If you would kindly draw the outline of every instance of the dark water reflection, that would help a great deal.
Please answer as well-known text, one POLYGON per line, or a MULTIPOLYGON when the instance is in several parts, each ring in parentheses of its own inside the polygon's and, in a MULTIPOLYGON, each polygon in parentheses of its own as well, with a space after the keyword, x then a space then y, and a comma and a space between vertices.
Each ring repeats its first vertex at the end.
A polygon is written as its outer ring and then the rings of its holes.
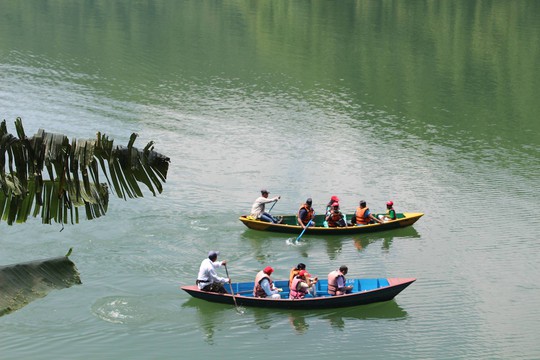
POLYGON ((199 299, 190 298, 181 306, 184 308, 196 309, 196 318, 202 332, 207 343, 213 345, 214 343, 214 338, 216 331, 216 327, 223 325, 223 319, 227 313, 230 313, 233 309, 229 306, 222 306, 219 304, 215 304, 199 300, 199 299))
POLYGON ((377 242, 382 241, 381 248, 385 250, 390 250, 390 248, 394 239, 403 239, 420 238, 421 236, 414 227, 410 227, 377 233, 367 234, 363 235, 353 236, 354 245, 357 250, 362 251, 369 245, 377 242))
MULTIPOLYGON (((398 320, 407 318, 407 312, 397 304, 395 300, 387 302, 347 308, 322 310, 304 311, 281 310, 258 308, 242 308, 242 322, 253 322, 260 330, 269 330, 275 327, 282 327, 284 323, 288 323, 296 335, 304 335, 309 333, 310 326, 316 326, 320 329, 321 323, 337 330, 345 330, 350 323, 352 327, 359 327, 358 323, 353 325, 350 321, 386 319, 391 320, 398 320)), ((234 310, 231 306, 211 303, 197 299, 191 298, 182 305, 182 307, 196 310, 199 325, 207 342, 213 345, 217 333, 225 326, 224 319, 229 316, 234 316, 234 310)))
MULTIPOLYGON (((309 329, 309 323, 321 320, 328 323, 332 328, 340 330, 346 329, 348 320, 361 320, 384 319, 403 319, 407 317, 407 312, 403 309, 393 300, 387 302, 356 307, 321 311, 320 313, 307 312, 301 311, 294 312, 292 311, 287 313, 288 318, 291 325, 298 334, 305 334, 309 329)), ((358 326, 356 323, 354 326, 358 326)))
POLYGON ((296 241, 297 234, 285 234, 264 232, 248 229, 242 233, 242 238, 250 244, 258 261, 264 262, 269 259, 267 248, 272 242, 284 242, 298 250, 300 256, 304 258, 309 258, 309 244, 312 243, 324 244, 326 251, 329 260, 335 260, 343 250, 343 245, 348 243, 352 240, 355 248, 359 251, 364 251, 368 245, 379 242, 381 242, 381 249, 389 250, 394 239, 411 239, 420 238, 421 236, 413 226, 387 231, 349 236, 331 235, 327 236, 313 235, 305 235, 298 241, 296 241))

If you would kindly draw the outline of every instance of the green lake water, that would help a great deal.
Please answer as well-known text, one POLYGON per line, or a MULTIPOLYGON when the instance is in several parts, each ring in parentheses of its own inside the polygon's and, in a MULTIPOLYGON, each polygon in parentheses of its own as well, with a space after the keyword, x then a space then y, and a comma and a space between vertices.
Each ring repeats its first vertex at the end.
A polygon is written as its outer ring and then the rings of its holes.
POLYGON ((38 218, 21 225, 0 224, 0 266, 63 255, 71 246, 82 284, 53 292, 0 319, 0 359, 175 359, 179 358, 272 359, 287 356, 380 359, 540 359, 539 213, 540 143, 540 1, 427 1, 269 1, 0 1, 0 115, 15 134, 14 119, 21 116, 27 135, 42 129, 76 138, 93 138, 98 130, 115 139, 115 144, 127 144, 131 132, 139 133, 136 147, 155 140, 155 150, 172 158, 164 193, 128 201, 112 198, 106 217, 72 226, 42 225, 38 218), (269 264, 275 268, 274 278, 286 278, 291 267, 302 261, 319 277, 346 263, 350 277, 414 277, 418 280, 391 302, 338 310, 280 311, 248 308, 240 315, 231 307, 192 299, 178 287, 194 283, 200 263, 209 250, 220 250, 233 281, 252 281, 257 271, 269 264), (290 244, 291 235, 249 231, 237 218, 247 212, 263 187, 282 197, 271 213, 292 215, 307 197, 312 197, 315 210, 321 214, 331 195, 339 195, 342 209, 352 212, 362 198, 373 211, 384 211, 386 200, 393 200, 397 211, 426 213, 412 228, 357 236, 304 236, 299 244, 290 244))

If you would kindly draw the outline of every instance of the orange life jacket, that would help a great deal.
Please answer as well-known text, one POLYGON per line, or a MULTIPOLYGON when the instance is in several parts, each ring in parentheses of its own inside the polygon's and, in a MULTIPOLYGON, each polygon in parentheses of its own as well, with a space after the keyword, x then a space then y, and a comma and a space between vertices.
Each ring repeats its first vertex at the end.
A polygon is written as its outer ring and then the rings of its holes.
POLYGON ((256 276, 255 281, 253 292, 254 297, 264 298, 268 296, 267 295, 263 288, 262 288, 260 284, 263 279, 268 279, 270 287, 271 289, 273 283, 271 279, 268 274, 261 270, 256 276))
POLYGON ((364 225, 369 223, 369 217, 365 217, 365 214, 367 210, 370 210, 367 207, 363 208, 358 207, 356 210, 355 215, 355 220, 356 224, 364 224, 364 225))
POLYGON ((339 270, 334 270, 328 274, 328 293, 331 295, 336 295, 336 291, 338 291, 338 278, 341 277, 343 278, 343 281, 345 281, 345 277, 341 273, 339 270))
POLYGON ((303 204, 301 208, 299 209, 298 214, 299 214, 301 209, 305 209, 307 213, 304 219, 300 219, 300 217, 299 216, 300 221, 302 221, 304 225, 307 225, 312 218, 313 218, 313 215, 314 211, 312 207, 308 208, 307 204, 303 204))
POLYGON ((343 219, 343 216, 341 212, 339 211, 336 212, 332 211, 329 217, 327 222, 329 227, 337 227, 340 220, 343 219))
POLYGON ((289 287, 291 287, 294 279, 299 273, 301 270, 296 269, 298 268, 294 268, 290 270, 289 287))

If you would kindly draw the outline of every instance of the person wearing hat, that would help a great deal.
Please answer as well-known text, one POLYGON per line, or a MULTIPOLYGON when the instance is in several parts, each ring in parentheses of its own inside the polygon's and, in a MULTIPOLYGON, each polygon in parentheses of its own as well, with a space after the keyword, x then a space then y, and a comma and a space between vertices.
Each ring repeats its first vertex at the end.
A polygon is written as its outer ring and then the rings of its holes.
POLYGON ((382 221, 373 216, 368 208, 365 200, 360 200, 359 206, 356 210, 351 222, 353 225, 360 226, 367 225, 373 222, 376 222, 382 225, 382 221))
MULTIPOLYGON (((339 199, 336 195, 332 195, 330 200, 327 204, 326 206, 325 217, 329 215, 331 211, 332 207, 332 204, 337 203, 335 202, 339 203, 339 199)), ((324 219, 323 226, 326 228, 330 227, 329 226, 327 221, 325 220, 324 219)))
POLYGON ((313 285, 318 281, 317 277, 311 279, 311 275, 304 269, 298 272, 294 277, 291 282, 289 288, 289 299, 301 299, 305 297, 309 292, 312 296, 316 296, 316 290, 313 285))
POLYGON ((256 219, 267 222, 277 223, 281 223, 283 219, 278 219, 274 217, 265 211, 265 204, 278 201, 281 197, 279 196, 269 199, 268 198, 269 192, 265 189, 261 189, 261 196, 256 199, 252 206, 250 216, 256 219))
POLYGON ((225 278, 218 276, 216 272, 216 268, 226 265, 226 260, 220 261, 216 261, 220 251, 209 251, 207 258, 202 261, 200 267, 196 282, 199 289, 204 291, 222 293, 227 293, 223 285, 225 283, 231 283, 230 278, 225 278))
POLYGON ((328 225, 328 227, 346 227, 347 223, 344 214, 340 211, 339 207, 339 203, 335 202, 334 202, 331 207, 330 211, 327 215, 325 219, 328 225))
POLYGON ((308 279, 310 275, 306 270, 301 270, 295 277, 290 287, 289 298, 292 299, 303 299, 307 295, 309 290, 308 279))
POLYGON ((332 204, 337 203, 339 203, 340 200, 339 199, 336 195, 332 195, 330 200, 326 206, 326 215, 328 215, 332 208, 332 204))
POLYGON ((380 219, 384 222, 394 220, 398 219, 397 218, 395 210, 393 208, 393 200, 392 202, 391 200, 386 203, 387 210, 385 215, 379 215, 379 219, 380 219))
POLYGON ((309 197, 299 210, 297 216, 297 220, 298 224, 302 226, 305 229, 311 221, 310 227, 315 225, 314 216, 314 210, 312 207, 312 199, 310 198, 309 197))
MULTIPOLYGON (((303 263, 299 263, 297 266, 291 269, 289 277, 289 288, 291 288, 292 287, 292 283, 294 279, 302 270, 306 270, 306 265, 303 263)), ((309 288, 313 285, 318 281, 318 277, 312 278, 309 277, 310 276, 308 273, 307 283, 309 288)))
POLYGON ((273 299, 280 299, 281 297, 279 293, 283 289, 276 288, 273 283, 272 279, 270 277, 274 270, 271 266, 268 266, 256 274, 254 285, 253 294, 254 297, 263 298, 269 297, 273 299))
POLYGON ((292 268, 289 275, 289 287, 293 286, 292 285, 292 282, 297 275, 298 275, 301 270, 305 270, 306 269, 306 265, 303 263, 299 263, 296 267, 292 268))

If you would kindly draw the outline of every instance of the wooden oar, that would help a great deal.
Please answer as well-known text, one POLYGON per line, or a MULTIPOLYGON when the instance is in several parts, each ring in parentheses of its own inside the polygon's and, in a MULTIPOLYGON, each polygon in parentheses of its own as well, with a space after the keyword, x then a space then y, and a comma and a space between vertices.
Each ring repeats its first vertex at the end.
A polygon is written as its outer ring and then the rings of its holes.
POLYGON ((226 271, 227 276, 229 280, 229 284, 230 288, 234 303, 235 303, 235 307, 237 311, 237 312, 242 313, 239 309, 237 304, 234 292, 232 286, 230 277, 228 271, 226 263, 224 266, 226 271))
POLYGON ((277 202, 279 200, 275 200, 273 204, 269 210, 268 212, 269 214, 277 202))

